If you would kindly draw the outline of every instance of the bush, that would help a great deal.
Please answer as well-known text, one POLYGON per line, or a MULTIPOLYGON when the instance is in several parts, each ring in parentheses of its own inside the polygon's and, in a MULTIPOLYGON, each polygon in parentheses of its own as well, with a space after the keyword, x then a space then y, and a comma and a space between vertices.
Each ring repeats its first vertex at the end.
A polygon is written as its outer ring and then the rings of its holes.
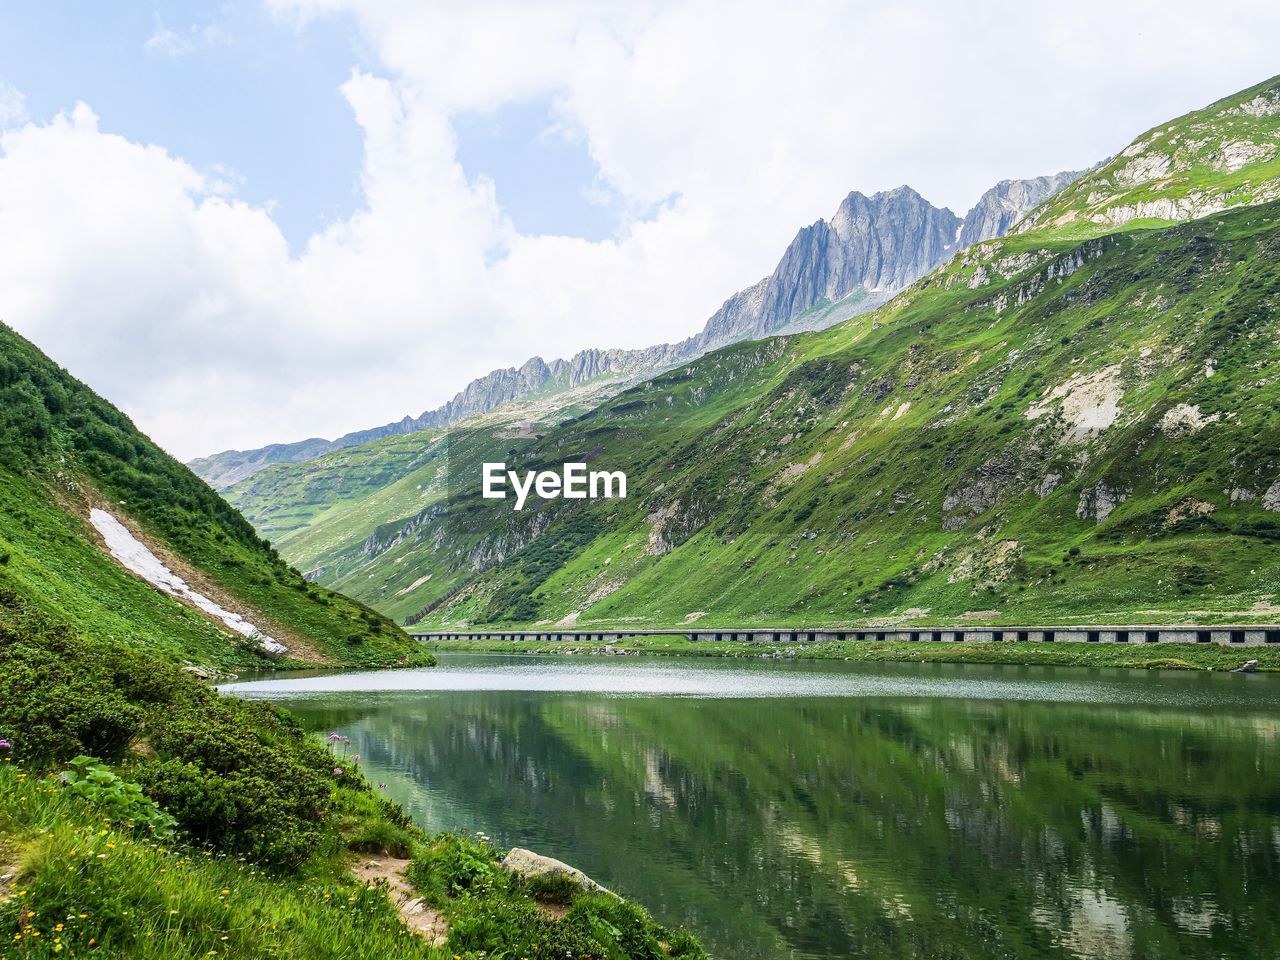
POLYGON ((136 766, 136 779, 143 792, 176 819, 182 830, 210 846, 277 868, 294 868, 307 859, 321 844, 333 780, 333 759, 322 747, 309 741, 298 723, 271 705, 225 699, 182 670, 122 647, 87 640, 63 628, 53 627, 11 595, 0 593, 0 733, 11 742, 14 759, 60 764, 83 754, 118 764, 139 755, 148 757, 136 766))
POLYGON ((323 838, 320 826, 326 815, 332 781, 332 761, 324 750, 305 740, 300 729, 291 727, 264 705, 236 702, 211 695, 203 710, 166 718, 164 725, 155 729, 152 744, 159 759, 141 765, 138 776, 146 792, 177 818, 189 835, 215 848, 279 868, 294 869, 311 855, 323 838), (254 725, 244 723, 253 715, 254 725))
POLYGON ((122 823, 141 828, 158 837, 165 838, 172 836, 177 822, 146 796, 137 784, 126 781, 92 757, 80 756, 71 761, 70 769, 63 772, 60 778, 67 792, 101 809, 115 823, 122 823))
POLYGON ((510 875, 503 871, 492 848, 485 844, 452 834, 443 834, 411 865, 409 880, 435 904, 443 904, 445 900, 465 894, 485 893, 508 887, 511 881, 510 875))
POLYGON ((0 728, 13 743, 14 758, 60 763, 82 754, 112 759, 119 757, 138 733, 144 713, 116 688, 102 682, 103 652, 80 641, 67 631, 47 630, 37 639, 24 636, 0 621, 0 728))

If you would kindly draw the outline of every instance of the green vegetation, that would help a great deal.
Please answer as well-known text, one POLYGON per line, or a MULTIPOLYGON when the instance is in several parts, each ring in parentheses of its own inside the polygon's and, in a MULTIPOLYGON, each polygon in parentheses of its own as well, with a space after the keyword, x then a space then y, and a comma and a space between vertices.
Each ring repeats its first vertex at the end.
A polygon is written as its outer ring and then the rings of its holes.
MULTIPOLYGON (((404 622, 433 626, 558 623, 586 626, 678 626, 698 614, 704 626, 854 626, 890 616, 921 626, 982 612, 991 623, 1268 622, 1280 617, 1280 378, 1280 204, 1276 203, 1280 82, 1273 80, 1162 127, 1052 201, 1028 230, 969 249, 880 309, 819 333, 739 344, 656 378, 495 457, 496 436, 476 426, 445 438, 419 438, 449 462, 416 469, 329 514, 315 512, 285 552, 333 586, 404 622), (576 459, 627 473, 631 496, 624 502, 543 501, 519 514, 478 496, 481 460, 501 459, 522 472, 576 459), (1111 188, 1142 190, 1115 203, 1167 201, 1168 222, 1227 206, 1231 209, 1169 228, 1157 217, 1105 217, 1071 206, 1111 188)), ((267 485, 239 500, 256 516, 306 468, 281 465, 267 485)))
POLYGON ((394 908, 382 892, 353 882, 342 869, 318 863, 305 873, 278 875, 246 861, 185 844, 157 841, 110 820, 29 766, 6 763, 0 767, 0 835, 5 859, 17 868, 17 876, 0 890, 0 931, 5 939, 4 956, 42 958, 86 956, 125 957, 152 960, 198 956, 331 958, 335 960, 381 960, 440 956, 402 926, 394 908))
POLYGON ((776 657, 788 659, 876 662, 933 662, 1190 670, 1233 670, 1256 658, 1259 671, 1280 671, 1280 649, 1265 647, 1232 648, 1217 644, 1104 644, 1019 642, 957 643, 889 641, 829 641, 786 643, 759 643, 736 641, 694 642, 678 636, 658 635, 612 641, 562 641, 558 642, 465 640, 438 641, 428 645, 436 652, 497 652, 510 654, 607 655, 620 652, 667 656, 754 658, 776 657))
POLYGON ((0 563, 0 586, 29 599, 58 621, 91 627, 94 634, 163 655, 224 668, 269 663, 254 644, 157 590, 121 567, 104 552, 86 518, 95 505, 133 523, 143 538, 181 575, 228 607, 245 610, 248 619, 289 645, 292 660, 311 663, 338 662, 372 666, 421 659, 421 654, 396 625, 366 606, 301 579, 231 506, 134 428, 129 420, 8 328, 0 324, 0 563))
POLYGON ((959 260, 882 311, 816 335, 741 345, 665 375, 548 434, 509 465, 520 470, 596 452, 592 462, 627 471, 633 494, 626 502, 550 502, 518 515, 464 494, 378 531, 379 551, 362 544, 340 586, 400 617, 419 612, 424 625, 556 622, 666 626, 705 611, 704 625, 854 624, 892 615, 927 624, 975 611, 996 611, 994 623, 1181 620, 1267 620, 1280 585, 1280 540, 1267 492, 1280 476, 1280 431, 1268 368, 1277 361, 1276 305, 1280 300, 1280 207, 1265 205, 1162 231, 1138 231, 1080 245, 1061 241, 1011 277, 970 286, 977 267, 959 260), (428 572, 432 578, 403 596, 382 582, 415 582, 428 572))
POLYGON ((610 960, 659 960, 670 957, 704 960, 705 954, 695 940, 682 930, 669 931, 656 924, 644 910, 609 893, 587 893, 570 880, 522 879, 502 869, 496 851, 488 844, 446 834, 436 839, 416 862, 409 876, 432 904, 442 909, 451 922, 450 947, 458 951, 515 957, 601 957, 610 960), (562 908, 563 916, 554 916, 539 904, 554 904, 562 908))
POLYGON ((308 736, 288 714, 268 704, 221 697, 184 670, 118 644, 92 640, 55 624, 12 592, 0 593, 0 875, 0 939, 8 956, 43 957, 93 955, 167 959, 192 956, 378 958, 502 955, 500 949, 518 949, 512 956, 617 960, 705 956, 687 934, 662 930, 642 910, 611 896, 576 900, 562 921, 539 912, 536 896, 544 891, 497 868, 497 854, 487 846, 448 837, 427 838, 363 779, 356 758, 334 753, 308 736), (411 875, 451 924, 447 949, 435 949, 405 926, 383 890, 358 883, 348 869, 356 854, 416 858, 411 875), (444 850, 465 851, 465 857, 445 857, 444 850))
POLYGON ((104 764, 91 757, 81 755, 70 761, 70 768, 58 776, 68 794, 75 796, 100 810, 109 821, 126 823, 158 838, 166 839, 172 836, 178 821, 166 812, 153 800, 144 794, 139 785, 125 780, 104 764))
POLYGON ((1117 156, 1100 165, 1046 203, 1020 228, 1025 231, 1051 231, 1076 238, 1099 235, 1120 227, 1161 225, 1199 217, 1223 209, 1259 204, 1280 197, 1280 77, 1271 79, 1146 132, 1117 156))

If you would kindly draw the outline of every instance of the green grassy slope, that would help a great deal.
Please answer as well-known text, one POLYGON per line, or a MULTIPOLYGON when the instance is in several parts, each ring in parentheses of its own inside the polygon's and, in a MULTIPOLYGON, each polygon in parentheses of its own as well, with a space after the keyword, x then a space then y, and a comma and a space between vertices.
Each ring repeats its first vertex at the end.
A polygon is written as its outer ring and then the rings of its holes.
POLYGON ((1146 132, 1120 153, 1061 192, 1023 222, 1020 232, 1051 230, 1079 238, 1097 235, 1131 224, 1150 226, 1197 218, 1223 209, 1252 205, 1280 198, 1280 77, 1271 79, 1146 132))
POLYGON ((426 431, 380 439, 320 456, 308 462, 275 464, 223 491, 228 500, 303 571, 323 570, 331 581, 345 565, 340 555, 387 521, 411 515, 447 497, 450 462, 502 458, 567 419, 583 413, 622 389, 590 382, 570 391, 549 390, 469 419, 464 426, 446 431, 426 431))
POLYGON ((702 624, 855 623, 892 617, 926 624, 969 614, 997 622, 1193 620, 1275 620, 1279 573, 1280 444, 1275 373, 1280 287, 1280 206, 1260 202, 1276 193, 1280 81, 1271 80, 1157 129, 1035 213, 1029 229, 969 249, 882 308, 824 332, 730 347, 636 388, 500 457, 522 471, 580 459, 629 474, 627 502, 537 503, 520 514, 478 496, 483 445, 466 433, 434 443, 456 445, 443 487, 411 474, 331 519, 322 516, 285 548, 288 556, 321 567, 320 579, 394 616, 428 624, 572 622, 584 624, 675 625, 702 614, 702 624), (1231 207, 1192 223, 1191 214, 1231 207))
POLYGON ((263 663, 258 649, 218 623, 161 593, 117 564, 103 549, 87 518, 91 506, 102 507, 130 523, 180 575, 286 643, 296 661, 389 664, 420 653, 397 626, 364 605, 302 580, 230 505, 133 427, 133 423, 8 328, 0 324, 0 584, 37 604, 57 621, 166 656, 222 667, 263 663))

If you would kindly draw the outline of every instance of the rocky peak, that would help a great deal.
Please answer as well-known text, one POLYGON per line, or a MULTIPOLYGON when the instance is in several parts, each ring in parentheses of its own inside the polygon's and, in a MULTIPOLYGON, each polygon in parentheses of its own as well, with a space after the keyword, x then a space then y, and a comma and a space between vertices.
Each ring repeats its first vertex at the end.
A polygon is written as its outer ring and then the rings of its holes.
POLYGON ((959 247, 965 247, 1004 235, 1029 212, 1072 183, 1082 175, 1082 171, 1065 171, 1054 175, 1023 179, 1002 180, 984 194, 966 216, 959 237, 959 247))

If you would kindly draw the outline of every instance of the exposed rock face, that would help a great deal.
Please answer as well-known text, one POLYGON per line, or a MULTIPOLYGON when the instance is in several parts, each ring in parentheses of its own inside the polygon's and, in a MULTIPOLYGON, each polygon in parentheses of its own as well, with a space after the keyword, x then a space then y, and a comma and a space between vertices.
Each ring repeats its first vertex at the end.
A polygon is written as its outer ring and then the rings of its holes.
POLYGON ((320 438, 311 438, 303 441, 271 445, 248 451, 227 451, 190 461, 187 466, 215 489, 222 490, 241 480, 251 476, 275 463, 299 463, 313 460, 338 447, 339 441, 331 441, 320 438))
POLYGON ((907 185, 869 197, 852 191, 829 220, 820 220, 799 230, 771 275, 730 297, 697 334, 681 342, 634 350, 584 350, 565 360, 533 357, 518 368, 498 369, 470 383, 444 406, 390 424, 346 435, 334 441, 315 439, 245 451, 228 451, 192 461, 190 467, 216 489, 224 489, 274 463, 309 461, 334 450, 360 445, 383 437, 446 427, 510 402, 540 394, 571 389, 593 381, 627 386, 718 348, 745 339, 765 337, 783 330, 820 329, 876 307, 939 265, 964 245, 1004 235, 1017 219, 1079 175, 1064 173, 1027 180, 1004 180, 987 192, 963 221, 949 209, 935 207, 907 185))
POLYGON ((1082 492, 1076 515, 1082 519, 1092 518, 1098 523, 1103 523, 1113 511, 1128 498, 1128 491, 1116 488, 1103 479, 1093 488, 1082 492))
POLYGON ((1264 509, 1271 511, 1280 511, 1280 479, 1279 479, 1267 489, 1263 495, 1261 504, 1264 509))
POLYGON ((1003 180, 987 191, 965 217, 959 236, 959 247, 965 247, 987 240, 1003 236, 1026 214, 1079 178, 1084 171, 1065 171, 1054 175, 1018 180, 1003 180))

